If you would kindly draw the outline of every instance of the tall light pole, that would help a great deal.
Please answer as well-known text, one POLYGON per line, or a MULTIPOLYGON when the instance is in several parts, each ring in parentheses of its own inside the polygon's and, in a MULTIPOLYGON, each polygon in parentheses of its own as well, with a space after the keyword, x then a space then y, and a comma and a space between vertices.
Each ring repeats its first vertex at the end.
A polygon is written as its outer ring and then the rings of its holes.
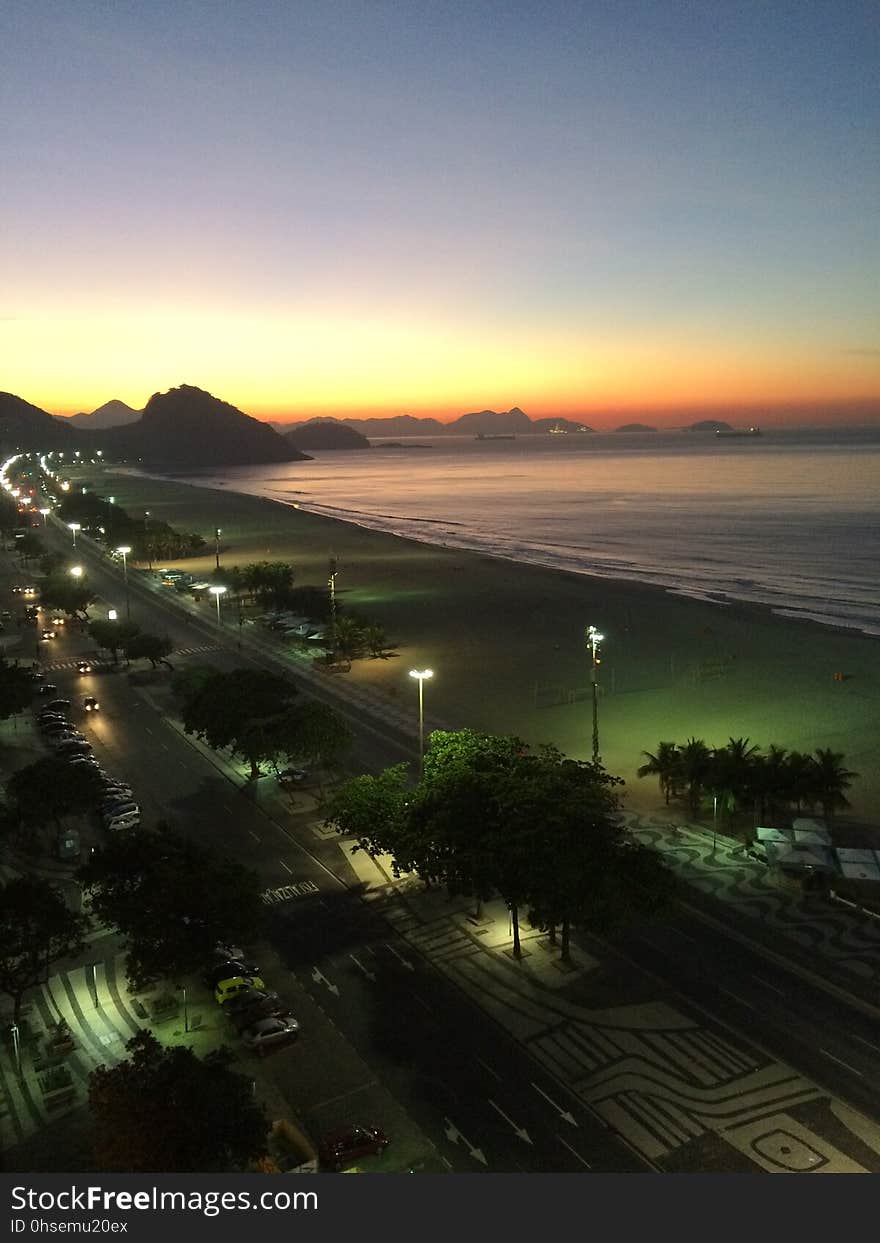
POLYGON ((423 670, 410 670, 410 676, 418 681, 419 693, 419 754, 420 774, 423 768, 424 744, 424 737, 423 686, 425 680, 429 679, 433 676, 433 672, 430 668, 423 670))
POLYGON ((592 757, 593 763, 599 763, 600 759, 599 746, 598 707, 598 667, 601 662, 598 653, 599 645, 605 637, 592 625, 586 628, 586 641, 587 647, 591 654, 592 713, 592 757))
POLYGON ((126 619, 130 622, 130 607, 129 584, 127 573, 127 555, 132 551, 130 546, 119 546, 115 551, 123 556, 124 579, 126 598, 126 619))
POLYGON ((219 526, 215 528, 215 566, 218 571, 220 568, 220 543, 221 529, 219 526))
POLYGON ((226 592, 227 588, 224 586, 211 586, 208 591, 215 596, 217 611, 217 616, 218 626, 221 625, 220 601, 222 594, 226 592))
POLYGON ((81 529, 81 524, 74 522, 68 524, 69 529, 72 531, 73 537, 73 547, 76 548, 76 535, 77 531, 81 529))
POLYGON ((331 556, 329 564, 329 577, 328 581, 330 614, 331 659, 335 660, 337 643, 336 642, 336 603, 335 582, 338 571, 336 556, 331 556))

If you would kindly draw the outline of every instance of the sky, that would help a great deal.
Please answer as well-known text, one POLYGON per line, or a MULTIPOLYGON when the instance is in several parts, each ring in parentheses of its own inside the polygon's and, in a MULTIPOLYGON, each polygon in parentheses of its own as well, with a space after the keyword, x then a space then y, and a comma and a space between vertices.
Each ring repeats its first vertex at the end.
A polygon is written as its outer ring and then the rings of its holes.
POLYGON ((57 414, 92 409, 114 397, 140 409, 153 392, 193 383, 261 418, 427 414, 445 419, 486 407, 591 420, 645 414, 661 425, 683 410, 739 413, 766 423, 880 419, 880 5, 866 0, 584 0, 580 3, 301 0, 148 0, 6 0, 0 8, 0 387, 57 414))

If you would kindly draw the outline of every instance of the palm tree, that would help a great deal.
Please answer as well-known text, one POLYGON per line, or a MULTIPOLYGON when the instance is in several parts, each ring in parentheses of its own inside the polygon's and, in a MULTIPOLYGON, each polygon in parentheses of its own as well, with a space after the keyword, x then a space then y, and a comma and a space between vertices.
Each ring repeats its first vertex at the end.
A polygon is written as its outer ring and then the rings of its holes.
POLYGON ((363 626, 353 618, 344 616, 337 618, 335 626, 335 647, 337 652, 348 658, 355 656, 362 650, 364 639, 364 633, 363 626))
POLYGON ((832 823, 835 810, 849 807, 845 792, 859 774, 846 769, 843 765, 844 755, 828 749, 817 749, 812 760, 813 768, 813 790, 816 798, 822 806, 823 813, 828 821, 832 823))
POLYGON ((643 750, 642 754, 648 762, 638 767, 637 774, 639 778, 656 775, 659 779, 659 786, 668 807, 670 798, 679 794, 682 776, 680 750, 675 742, 660 741, 656 755, 643 750))
POLYGON ((772 744, 765 755, 756 754, 752 774, 752 788, 758 802, 760 821, 766 820, 769 808, 774 807, 779 801, 786 801, 786 792, 788 785, 787 762, 788 753, 785 749, 772 744))
POLYGON ((756 762, 760 754, 759 746, 750 745, 750 738, 730 738, 726 746, 713 751, 709 783, 713 793, 718 797, 723 809, 728 810, 731 806, 736 807, 754 797, 756 762))
POLYGON ((785 772, 784 797, 789 804, 794 803, 798 814, 802 811, 804 803, 811 807, 815 801, 815 790, 816 780, 813 760, 811 756, 792 750, 787 756, 785 762, 785 772))
POLYGON ((693 817, 697 815, 701 798, 711 773, 712 752, 705 742, 692 737, 680 750, 681 775, 687 790, 688 806, 693 817))

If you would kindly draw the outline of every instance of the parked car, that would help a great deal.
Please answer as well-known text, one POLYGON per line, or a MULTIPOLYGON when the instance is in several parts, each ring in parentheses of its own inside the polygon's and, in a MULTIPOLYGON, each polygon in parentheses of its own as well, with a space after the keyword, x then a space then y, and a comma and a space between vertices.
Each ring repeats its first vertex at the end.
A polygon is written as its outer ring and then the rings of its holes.
POLYGON ((40 696, 44 696, 57 693, 59 687, 55 684, 49 683, 45 683, 35 688, 35 693, 40 696))
POLYGON ((113 832, 136 827, 140 825, 140 815, 139 811, 130 811, 108 820, 105 820, 103 826, 106 831, 113 832))
POLYGON ((223 960, 242 961, 245 957, 244 950, 232 943, 217 942, 214 948, 214 955, 216 959, 223 961, 223 960))
POLYGON ((41 634, 42 641, 48 641, 53 639, 56 637, 56 633, 54 629, 44 629, 41 634))
POLYGON ((47 706, 49 710, 52 710, 67 713, 69 714, 71 706, 71 701, 68 699, 59 698, 49 702, 47 706))
POLYGON ((278 772, 277 777, 278 784, 284 785, 289 783, 298 784, 304 782, 309 775, 308 770, 294 767, 290 767, 278 772))
POLYGON ((293 1018, 270 1017, 261 1019, 241 1033, 244 1044, 248 1047, 262 1053, 291 1043, 297 1039, 299 1034, 299 1023, 293 1018))
POLYGON ((66 755, 90 755, 93 751, 92 745, 80 735, 75 733, 68 738, 60 740, 57 744, 53 744, 59 754, 63 757, 66 755))
POLYGON ((57 615, 50 618, 52 626, 62 626, 66 624, 66 620, 64 616, 57 615))
POLYGON ((215 988, 215 999, 221 1005, 231 998, 249 988, 254 988, 266 991, 263 980, 258 976, 237 976, 224 979, 217 982, 215 988))
POLYGON ((391 1141, 379 1128, 356 1125, 348 1128, 337 1129, 328 1133, 322 1138, 319 1148, 321 1160, 329 1168, 337 1171, 362 1157, 382 1153, 391 1141))
POLYGON ((100 710, 100 704, 96 697, 92 695, 88 695, 83 698, 83 707, 86 712, 94 713, 100 710))
POLYGON ((203 977, 206 984, 214 988, 219 981, 240 976, 259 976, 260 967, 240 959, 234 960, 220 961, 208 968, 203 977))
POLYGON ((275 992, 264 993, 254 989, 255 997, 248 999, 244 993, 233 999, 236 1003, 241 996, 250 1002, 243 1009, 231 1013, 232 1001, 222 1007, 224 1015, 228 1014, 229 1019, 239 1033, 265 1018, 288 1018, 291 1013, 288 1003, 275 992))

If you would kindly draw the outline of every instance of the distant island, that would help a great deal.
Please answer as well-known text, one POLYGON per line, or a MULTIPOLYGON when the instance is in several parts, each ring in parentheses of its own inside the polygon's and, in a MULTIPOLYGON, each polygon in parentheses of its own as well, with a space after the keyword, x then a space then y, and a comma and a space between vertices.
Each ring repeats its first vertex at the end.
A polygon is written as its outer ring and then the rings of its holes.
MULTIPOLYGON (((533 420, 517 406, 509 410, 500 412, 485 410, 465 414, 445 424, 432 417, 421 418, 409 415, 401 415, 383 418, 320 420, 324 423, 336 422, 356 431, 373 441, 379 438, 407 436, 454 436, 469 435, 473 437, 491 438, 545 434, 549 432, 589 432, 593 430, 582 423, 566 419, 545 418, 533 420)), ((292 436, 302 428, 314 424, 316 420, 285 424, 274 422, 272 426, 286 436, 292 436)))
POLYGON ((300 425, 283 433, 285 439, 298 450, 335 450, 370 449, 370 443, 366 436, 343 423, 331 418, 319 418, 300 425))
POLYGON ((733 431, 732 425, 723 421, 715 420, 710 419, 696 422, 685 427, 683 430, 692 432, 705 433, 715 433, 721 431, 733 431))

